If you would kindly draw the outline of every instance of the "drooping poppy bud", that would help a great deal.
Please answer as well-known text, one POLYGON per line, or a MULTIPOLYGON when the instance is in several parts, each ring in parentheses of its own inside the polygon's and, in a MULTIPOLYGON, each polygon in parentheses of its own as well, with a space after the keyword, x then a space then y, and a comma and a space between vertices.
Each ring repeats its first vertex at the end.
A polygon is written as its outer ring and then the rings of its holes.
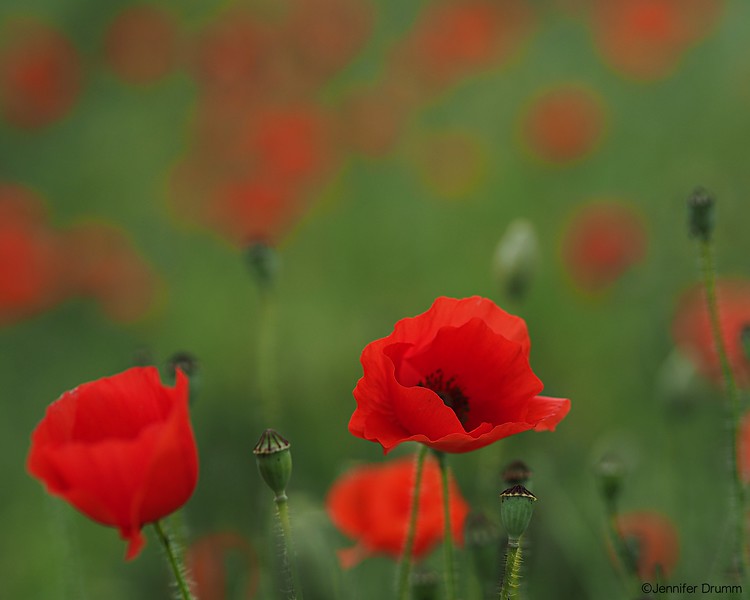
POLYGON ((714 207, 715 201, 711 194, 704 188, 699 186, 692 193, 689 197, 687 203, 688 207, 689 229, 691 236, 696 237, 705 242, 709 241, 714 225, 714 207))
POLYGON ((539 255, 539 244, 535 229, 529 220, 517 219, 510 224, 497 246, 493 256, 492 265, 494 277, 505 294, 512 299, 520 300, 524 297, 530 286, 536 269, 539 255))

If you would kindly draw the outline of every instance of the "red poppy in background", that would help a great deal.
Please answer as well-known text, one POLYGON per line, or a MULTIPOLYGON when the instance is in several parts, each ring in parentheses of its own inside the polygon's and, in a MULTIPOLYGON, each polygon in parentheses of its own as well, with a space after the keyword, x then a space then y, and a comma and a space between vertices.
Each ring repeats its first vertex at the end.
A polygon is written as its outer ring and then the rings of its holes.
POLYGON ((246 570, 246 583, 244 587, 245 591, 241 597, 248 599, 254 598, 258 588, 259 578, 259 567, 255 551, 248 541, 238 534, 229 531, 205 535, 193 542, 187 550, 186 557, 188 571, 191 575, 191 587, 195 596, 201 600, 227 600, 227 562, 237 556, 246 570))
POLYGON ((647 238, 644 222, 636 210, 625 204, 614 202, 597 202, 583 207, 574 215, 564 234, 562 252, 566 266, 575 283, 585 290, 591 292, 597 292, 611 285, 629 268, 645 257, 647 238))
POLYGON ((460 78, 496 66, 506 60, 529 29, 532 15, 528 3, 500 0, 472 0, 465 2, 431 2, 418 18, 413 30, 399 47, 394 57, 399 62, 404 61, 411 66, 415 76, 439 87, 455 83, 460 78))
POLYGON ((715 24, 724 7, 723 0, 611 0, 606 2, 593 3, 593 25, 595 41, 605 60, 614 68, 628 76, 644 80, 654 80, 665 76, 675 69, 684 53, 691 44, 707 34, 715 24))
POLYGON ((174 512, 187 502, 196 486, 198 472, 197 451, 188 411, 188 379, 178 368, 174 388, 166 387, 160 382, 158 370, 153 367, 136 367, 114 376, 83 384, 64 394, 47 408, 45 416, 34 430, 27 465, 28 471, 44 483, 48 492, 66 500, 88 517, 102 524, 118 528, 121 537, 128 542, 126 560, 136 557, 145 543, 141 528, 174 512))
POLYGON ((525 142, 534 155, 543 160, 554 163, 565 163, 579 159, 592 151, 603 138, 606 118, 602 102, 593 91, 581 86, 570 84, 565 84, 556 87, 539 96, 529 108, 523 123, 523 133, 525 142))
POLYGON ((0 324, 17 320, 43 310, 62 298, 65 294, 63 279, 61 275, 63 262, 60 252, 60 243, 58 237, 48 224, 44 206, 34 193, 24 187, 0 183, 0 324))
POLYGON ((97 300, 106 314, 115 321, 130 322, 143 317, 153 308, 159 287, 158 277, 152 268, 138 252, 124 231, 106 222, 92 222, 79 225, 66 231, 63 241, 66 258, 66 274, 68 285, 74 293, 97 300))
POLYGON ((618 516, 616 520, 616 525, 622 537, 629 546, 636 551, 638 576, 643 581, 655 581, 661 578, 668 579, 676 566, 679 556, 679 539, 677 530, 673 523, 665 516, 660 513, 651 511, 629 512, 618 516))
POLYGON ((17 127, 31 129, 47 126, 65 116, 70 110, 78 97, 82 86, 83 72, 78 52, 66 36, 52 27, 41 22, 29 19, 8 22, 2 30, 0 49, 0 112, 6 120, 17 127))
MULTIPOLYGON (((720 362, 715 347, 704 291, 702 285, 696 285, 680 297, 672 328, 674 338, 678 346, 688 354, 701 372, 720 385, 723 379, 720 362)), ((738 279, 724 279, 717 282, 716 291, 721 331, 729 362, 738 384, 745 388, 750 384, 750 360, 745 351, 742 339, 744 329, 750 326, 750 281, 738 279)))
POLYGON ((177 61, 178 47, 178 29, 173 17, 165 11, 156 7, 145 5, 128 6, 118 14, 105 33, 104 48, 106 60, 114 72, 125 82, 143 85, 153 83, 167 75, 174 67, 177 61))
MULTIPOLYGON (((352 567, 363 558, 375 554, 385 554, 397 560, 402 553, 410 515, 415 467, 413 459, 404 458, 383 464, 371 464, 353 468, 338 479, 329 490, 326 502, 327 511, 334 524, 345 534, 357 540, 357 546, 338 552, 343 568, 352 567)), ((419 508, 412 555, 415 559, 422 558, 443 539, 443 504, 440 470, 434 458, 426 457, 419 494, 419 508)), ((463 538, 463 524, 469 508, 451 477, 449 491, 452 531, 454 540, 460 543, 463 538)))
POLYGON ((478 449, 502 438, 528 430, 553 430, 569 411, 570 400, 536 396, 544 387, 529 366, 530 343, 525 322, 521 318, 508 314, 489 300, 477 296, 464 299, 438 298, 426 313, 397 322, 391 335, 366 345, 361 357, 364 373, 354 391, 357 407, 349 422, 349 430, 355 436, 380 443, 386 453, 398 444, 409 441, 421 442, 435 450, 460 453, 478 449))

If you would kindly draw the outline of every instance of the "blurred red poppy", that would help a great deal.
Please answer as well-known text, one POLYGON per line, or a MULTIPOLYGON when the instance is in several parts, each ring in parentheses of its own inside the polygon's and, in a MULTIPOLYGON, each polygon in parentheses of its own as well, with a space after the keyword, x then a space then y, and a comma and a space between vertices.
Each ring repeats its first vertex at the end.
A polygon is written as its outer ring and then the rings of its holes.
POLYGON ((682 55, 691 44, 710 31, 724 7, 724 0, 611 0, 607 2, 593 3, 593 24, 595 41, 605 60, 623 74, 637 79, 652 80, 666 76, 677 66, 682 55))
POLYGON ((232 596, 248 599, 254 598, 258 588, 259 578, 259 567, 255 551, 248 541, 238 534, 228 531, 205 535, 193 542, 187 550, 186 557, 188 571, 191 575, 191 586, 194 595, 201 600, 226 600, 228 596, 227 573, 227 562, 237 556, 241 561, 245 577, 244 592, 239 596, 232 596))
POLYGON ((62 276, 62 258, 60 254, 60 241, 54 231, 48 226, 44 207, 39 199, 28 189, 10 184, 0 184, 0 325, 40 312, 65 296, 64 282, 62 276))
POLYGON ((66 500, 88 517, 102 524, 118 528, 121 537, 128 542, 126 560, 136 557, 145 543, 141 528, 179 509, 191 496, 196 485, 198 472, 197 451, 188 413, 188 379, 180 370, 176 370, 176 382, 173 388, 164 386, 155 367, 137 367, 116 375, 83 384, 64 394, 47 408, 45 416, 34 430, 27 465, 28 471, 44 483, 48 492, 66 500))
MULTIPOLYGON (((329 490, 326 502, 327 511, 332 521, 344 534, 357 540, 357 546, 338 552, 343 568, 352 567, 365 557, 375 554, 385 554, 396 559, 402 554, 411 508, 415 465, 413 459, 403 458, 384 464, 370 464, 353 468, 338 479, 329 490)), ((413 558, 421 559, 443 538, 443 524, 442 491, 439 468, 434 458, 428 456, 425 461, 419 493, 419 510, 413 548, 413 558)), ((454 540, 460 543, 463 538, 463 524, 469 508, 451 477, 449 492, 451 507, 451 526, 454 540)))
POLYGON ((0 34, 0 112, 6 120, 18 127, 32 129, 46 126, 60 119, 70 111, 81 90, 83 74, 78 53, 73 45, 63 33, 39 21, 29 19, 8 22, 0 34))
POLYGON ((614 202, 597 202, 583 207, 575 213, 564 234, 562 252, 566 266, 575 283, 587 292, 598 292, 613 284, 625 271, 644 257, 646 251, 647 239, 644 222, 638 213, 632 208, 625 204, 614 202))
POLYGON ((409 64, 415 76, 430 86, 439 88, 455 83, 461 78, 498 65, 507 59, 522 37, 529 30, 532 15, 528 4, 507 0, 492 1, 480 0, 470 0, 463 2, 430 2, 419 16, 413 30, 397 49, 394 59, 409 64))
POLYGON ((677 530, 673 523, 665 516, 660 513, 651 511, 641 511, 622 514, 617 517, 616 526, 628 546, 633 549, 637 560, 637 572, 641 581, 655 581, 669 578, 677 563, 679 556, 679 539, 677 530))
POLYGON ((529 430, 553 430, 569 411, 570 400, 536 396, 544 387, 529 366, 530 343, 525 323, 521 318, 508 314, 489 300, 475 296, 467 299, 438 298, 426 313, 397 322, 391 335, 366 345, 361 357, 364 373, 354 391, 357 407, 349 423, 349 430, 355 436, 380 443, 386 453, 401 442, 418 441, 436 450, 459 453, 474 450, 511 435, 529 430))
POLYGON ((572 84, 564 84, 556 87, 539 96, 529 108, 523 123, 523 134, 526 143, 535 156, 545 161, 556 163, 564 163, 580 159, 593 150, 603 137, 605 126, 605 112, 601 101, 594 92, 584 87, 572 84))
POLYGON ((117 321, 128 322, 144 317, 154 307, 159 287, 158 278, 150 265, 137 252, 131 241, 122 230, 106 222, 90 222, 73 227, 66 232, 63 241, 66 258, 66 276, 70 289, 80 295, 95 298, 109 317, 117 321))
POLYGON ((173 17, 162 9, 147 5, 128 6, 117 15, 105 33, 104 48, 106 60, 114 72, 126 83, 145 85, 155 82, 167 75, 175 66, 178 56, 178 29, 173 17))
MULTIPOLYGON (((687 353, 701 372, 720 385, 722 381, 721 365, 716 351, 703 286, 697 285, 684 293, 680 298, 673 323, 672 332, 677 345, 687 353)), ((738 279, 725 279, 717 281, 716 290, 721 330, 729 362, 738 384, 744 388, 750 385, 750 360, 745 351, 742 338, 744 329, 750 326, 750 281, 738 279)))

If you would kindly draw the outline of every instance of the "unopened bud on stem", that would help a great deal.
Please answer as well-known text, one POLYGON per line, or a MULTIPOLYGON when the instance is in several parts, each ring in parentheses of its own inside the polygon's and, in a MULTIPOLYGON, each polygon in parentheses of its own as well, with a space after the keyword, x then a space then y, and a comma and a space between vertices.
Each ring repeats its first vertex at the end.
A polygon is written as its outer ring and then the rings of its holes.
POLYGON ((709 242, 714 224, 714 199, 707 190, 701 187, 697 187, 688 198, 689 229, 692 236, 697 237, 704 242, 709 242))

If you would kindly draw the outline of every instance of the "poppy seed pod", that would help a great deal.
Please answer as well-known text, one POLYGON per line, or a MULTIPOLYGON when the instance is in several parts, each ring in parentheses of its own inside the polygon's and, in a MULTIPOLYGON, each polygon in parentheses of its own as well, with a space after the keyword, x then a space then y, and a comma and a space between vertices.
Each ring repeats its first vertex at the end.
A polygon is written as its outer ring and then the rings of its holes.
POLYGON ((494 278, 506 295, 513 299, 521 299, 527 292, 536 270, 539 256, 539 244, 537 234, 531 222, 525 219, 516 219, 509 225, 495 250, 492 261, 492 267, 494 278))
POLYGON ((533 513, 534 504, 537 498, 522 485, 517 485, 507 489, 500 495, 501 501, 501 519, 510 539, 516 539, 520 538, 527 528, 533 513))
POLYGON ((266 429, 260 438, 253 451, 261 476, 277 497, 284 496, 286 487, 290 478, 292 470, 292 461, 289 442, 273 429, 266 429))

